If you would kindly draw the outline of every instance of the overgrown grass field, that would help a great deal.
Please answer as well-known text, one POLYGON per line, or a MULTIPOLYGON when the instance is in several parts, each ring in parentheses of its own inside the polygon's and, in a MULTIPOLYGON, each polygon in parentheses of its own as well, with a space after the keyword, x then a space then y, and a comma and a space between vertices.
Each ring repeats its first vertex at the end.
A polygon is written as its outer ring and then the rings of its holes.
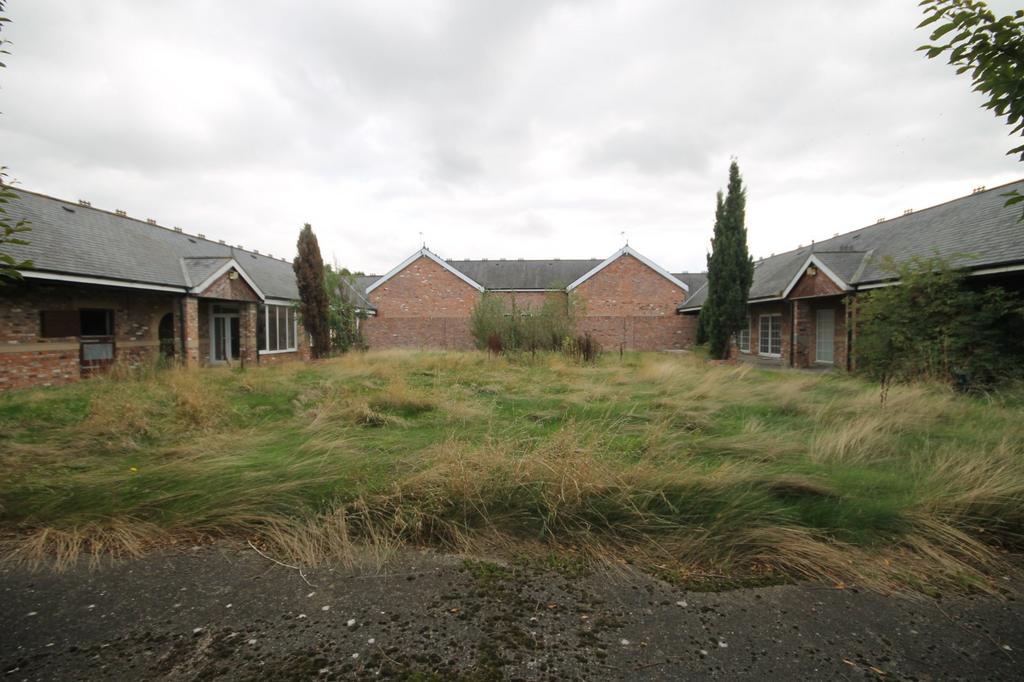
POLYGON ((63 388, 20 391, 0 396, 0 531, 7 560, 69 562, 84 552, 94 557, 143 551, 152 546, 226 534, 250 539, 284 562, 349 561, 368 547, 381 556, 405 544, 549 561, 558 566, 629 563, 671 579, 780 580, 804 577, 882 589, 998 589, 1007 556, 1021 547, 1024 524, 1024 410, 1018 397, 965 398, 931 386, 893 387, 882 407, 877 387, 854 378, 713 365, 692 356, 642 355, 603 358, 596 366, 578 366, 555 354, 496 359, 480 353, 372 352, 316 363, 238 370, 164 371, 142 378, 98 379, 63 388))

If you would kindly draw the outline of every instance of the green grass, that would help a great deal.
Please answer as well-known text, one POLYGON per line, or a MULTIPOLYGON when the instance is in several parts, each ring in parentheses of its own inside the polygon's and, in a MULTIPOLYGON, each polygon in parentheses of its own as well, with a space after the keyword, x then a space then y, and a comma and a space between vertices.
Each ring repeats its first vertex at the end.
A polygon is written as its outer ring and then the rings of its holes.
POLYGON ((855 378, 716 366, 694 357, 637 354, 604 358, 597 366, 577 366, 556 355, 493 359, 481 353, 356 353, 330 362, 239 370, 166 371, 142 378, 92 380, 64 388, 21 391, 0 396, 0 527, 9 557, 69 561, 80 553, 129 552, 195 535, 239 535, 259 540, 291 561, 347 560, 355 545, 376 547, 382 556, 404 543, 427 544, 453 550, 600 562, 630 562, 683 581, 704 574, 742 580, 799 576, 883 588, 983 587, 1001 567, 1001 549, 1020 547, 1024 520, 1024 418, 1019 395, 967 399, 930 386, 895 387, 882 408, 876 388, 855 378))

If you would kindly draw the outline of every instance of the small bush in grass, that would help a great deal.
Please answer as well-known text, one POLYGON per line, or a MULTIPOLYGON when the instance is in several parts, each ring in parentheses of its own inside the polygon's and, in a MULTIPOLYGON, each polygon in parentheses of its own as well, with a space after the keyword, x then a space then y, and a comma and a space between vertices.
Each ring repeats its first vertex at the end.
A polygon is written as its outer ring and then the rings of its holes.
POLYGON ((563 343, 563 350, 567 356, 578 362, 592 364, 596 362, 602 351, 601 345, 588 331, 582 335, 575 337, 568 337, 563 343))

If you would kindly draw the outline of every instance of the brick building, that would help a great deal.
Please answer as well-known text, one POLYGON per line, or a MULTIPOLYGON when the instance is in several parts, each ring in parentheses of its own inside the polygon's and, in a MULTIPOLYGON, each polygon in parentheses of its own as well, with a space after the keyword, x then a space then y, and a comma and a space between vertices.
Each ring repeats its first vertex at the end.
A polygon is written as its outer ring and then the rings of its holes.
POLYGON ((470 314, 484 292, 504 298, 510 308, 525 314, 553 298, 567 303, 572 294, 580 312, 576 330, 593 334, 607 349, 650 350, 684 349, 692 344, 697 320, 676 310, 687 298, 690 288, 703 285, 703 275, 686 273, 671 274, 627 245, 605 260, 445 260, 423 247, 382 277, 359 277, 355 285, 372 315, 363 322, 363 336, 371 348, 429 348, 470 349, 474 344, 470 329, 470 314))
POLYGON ((128 217, 122 212, 109 212, 19 189, 6 207, 9 219, 30 221, 29 245, 6 248, 17 260, 32 259, 34 268, 22 272, 23 280, 0 286, 0 390, 36 385, 53 385, 73 381, 119 361, 133 365, 155 362, 160 356, 185 365, 253 365, 309 356, 309 343, 295 309, 298 297, 291 262, 128 217))
MULTIPOLYGON (((1024 294, 1024 230, 1020 206, 1005 206, 1007 192, 1024 190, 1022 180, 924 209, 755 262, 754 278, 749 295, 749 327, 738 335, 734 350, 739 358, 760 363, 798 367, 836 367, 853 369, 852 349, 856 342, 857 295, 872 289, 899 284, 886 262, 901 262, 913 257, 941 257, 969 272, 970 280, 980 286, 995 284, 1024 294)), ((678 307, 680 312, 695 319, 708 294, 706 285, 694 290, 693 295, 678 307)))

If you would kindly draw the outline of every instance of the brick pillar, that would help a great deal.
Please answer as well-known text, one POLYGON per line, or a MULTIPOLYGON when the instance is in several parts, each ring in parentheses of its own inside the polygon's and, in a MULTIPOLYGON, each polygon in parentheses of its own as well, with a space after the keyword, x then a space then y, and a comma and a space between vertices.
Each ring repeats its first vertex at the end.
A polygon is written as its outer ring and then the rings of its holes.
POLYGON ((814 342, 814 322, 810 305, 807 301, 796 300, 793 305, 794 345, 793 361, 795 367, 809 367, 811 354, 810 344, 814 342))
POLYGON ((187 367, 196 367, 200 365, 199 356, 199 302, 197 298, 189 296, 184 299, 184 328, 185 350, 182 356, 183 365, 187 367))
POLYGON ((241 361, 242 366, 254 366, 258 363, 257 352, 257 338, 256 334, 257 316, 257 303, 245 303, 241 305, 239 314, 240 346, 241 361))

